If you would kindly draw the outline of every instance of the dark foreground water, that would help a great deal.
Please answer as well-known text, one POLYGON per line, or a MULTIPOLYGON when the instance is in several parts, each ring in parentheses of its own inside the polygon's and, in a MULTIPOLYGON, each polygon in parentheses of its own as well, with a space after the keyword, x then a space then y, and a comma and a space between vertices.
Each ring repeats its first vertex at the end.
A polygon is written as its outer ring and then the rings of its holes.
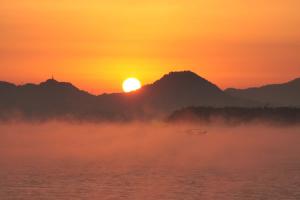
POLYGON ((240 199, 285 200, 300 199, 300 133, 298 127, 288 128, 273 128, 261 126, 227 128, 207 127, 200 128, 207 130, 209 134, 194 134, 186 131, 189 127, 172 127, 164 125, 147 125, 143 124, 123 125, 74 125, 58 123, 51 123, 40 125, 30 125, 26 124, 16 125, 1 125, 0 145, 0 200, 18 199, 39 200, 47 199, 64 200, 89 199, 112 200, 116 199, 141 200, 179 200, 218 199, 225 200, 240 199))

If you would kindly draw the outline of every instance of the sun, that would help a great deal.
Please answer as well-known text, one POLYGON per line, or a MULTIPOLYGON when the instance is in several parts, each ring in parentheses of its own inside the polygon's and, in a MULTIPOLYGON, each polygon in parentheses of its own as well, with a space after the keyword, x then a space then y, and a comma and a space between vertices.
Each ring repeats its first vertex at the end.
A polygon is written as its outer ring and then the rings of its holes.
POLYGON ((137 90, 141 88, 141 83, 137 78, 131 77, 129 78, 127 78, 123 83, 123 91, 127 93, 130 92, 137 90))

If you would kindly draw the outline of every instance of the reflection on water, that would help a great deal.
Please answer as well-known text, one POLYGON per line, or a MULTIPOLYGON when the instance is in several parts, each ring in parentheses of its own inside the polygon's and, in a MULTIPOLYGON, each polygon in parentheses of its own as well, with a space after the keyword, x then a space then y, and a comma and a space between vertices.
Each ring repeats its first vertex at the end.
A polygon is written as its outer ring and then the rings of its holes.
POLYGON ((300 199, 300 153, 298 128, 289 128, 245 127, 225 128, 207 127, 209 134, 196 136, 184 133, 185 128, 160 125, 147 126, 134 124, 130 126, 118 125, 72 125, 51 123, 42 125, 1 125, 0 157, 0 200, 17 199, 102 199, 140 199, 182 200, 215 199, 229 200, 236 199, 300 199))

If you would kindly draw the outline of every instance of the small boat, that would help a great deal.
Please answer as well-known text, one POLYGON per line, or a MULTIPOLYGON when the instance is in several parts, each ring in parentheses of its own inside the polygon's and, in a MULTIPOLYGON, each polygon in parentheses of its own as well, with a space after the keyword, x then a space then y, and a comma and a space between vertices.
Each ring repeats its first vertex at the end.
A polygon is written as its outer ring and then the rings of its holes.
POLYGON ((209 133, 207 131, 199 129, 189 129, 185 131, 187 134, 192 135, 206 135, 209 133))

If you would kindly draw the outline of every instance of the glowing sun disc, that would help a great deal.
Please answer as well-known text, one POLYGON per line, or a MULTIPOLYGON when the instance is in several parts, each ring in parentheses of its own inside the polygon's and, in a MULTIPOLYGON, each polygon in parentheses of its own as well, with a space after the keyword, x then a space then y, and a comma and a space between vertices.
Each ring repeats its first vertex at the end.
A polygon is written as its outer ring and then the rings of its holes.
POLYGON ((141 84, 139 80, 136 78, 130 77, 132 78, 127 78, 123 83, 123 91, 127 93, 130 92, 137 90, 141 88, 141 84))

